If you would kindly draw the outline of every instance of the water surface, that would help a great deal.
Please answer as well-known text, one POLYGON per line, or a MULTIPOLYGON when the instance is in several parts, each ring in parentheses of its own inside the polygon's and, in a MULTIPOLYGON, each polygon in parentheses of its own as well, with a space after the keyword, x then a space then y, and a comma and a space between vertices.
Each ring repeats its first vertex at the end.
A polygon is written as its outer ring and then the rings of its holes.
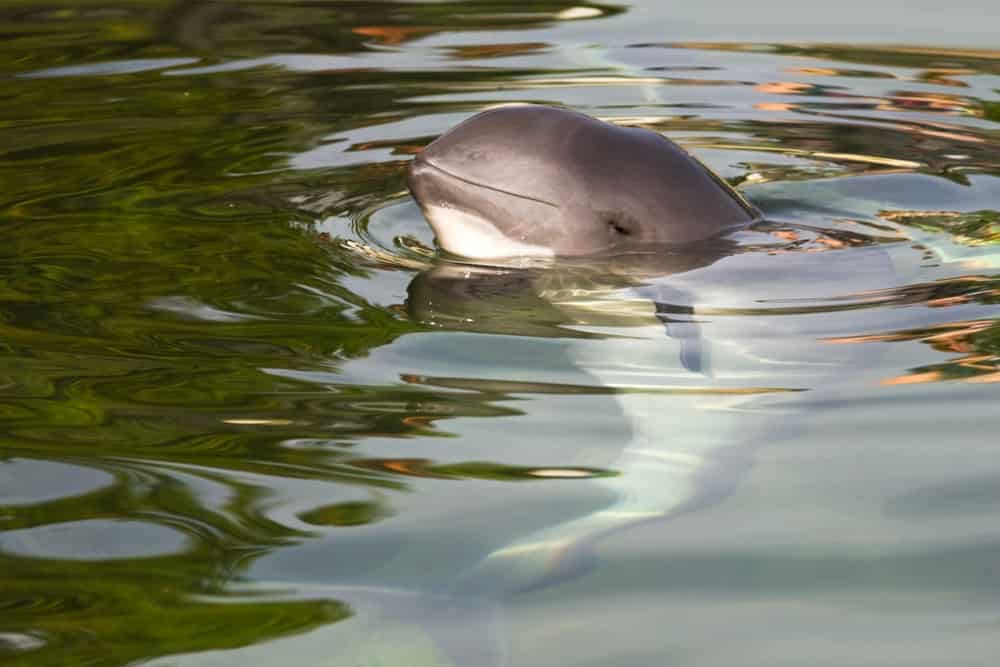
POLYGON ((668 8, 657 2, 163 2, 43 4, 0 2, 0 230, 0 656, 10 665, 617 665, 993 665, 998 654, 1000 518, 1000 65, 991 3, 840 3, 814 15, 788 3, 668 8), (486 107, 511 101, 554 104, 669 135, 735 185, 767 215, 767 222, 726 243, 637 265, 575 265, 483 273, 440 256, 402 178, 410 156, 453 124, 486 107), (625 489, 639 521, 594 530, 625 489), (579 537, 539 558, 521 548, 554 531, 579 537), (638 443, 671 463, 658 474, 622 452, 638 443), (670 497, 690 500, 680 512, 650 520, 670 497))

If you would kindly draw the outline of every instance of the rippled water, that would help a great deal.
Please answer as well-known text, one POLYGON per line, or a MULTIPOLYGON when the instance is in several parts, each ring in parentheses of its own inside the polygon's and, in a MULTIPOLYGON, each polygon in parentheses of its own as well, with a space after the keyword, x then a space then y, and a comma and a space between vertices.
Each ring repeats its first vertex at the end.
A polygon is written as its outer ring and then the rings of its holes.
POLYGON ((561 2, 149 2, 131 4, 0 2, 0 226, 0 657, 10 665, 654 665, 993 665, 1000 648, 1000 436, 1000 62, 988 3, 870 8, 851 2, 814 18, 772 1, 736 10, 561 2), (766 213, 767 222, 718 243, 641 262, 485 270, 443 259, 402 181, 409 155, 458 121, 492 104, 519 101, 564 105, 618 123, 661 130, 719 172, 766 213))

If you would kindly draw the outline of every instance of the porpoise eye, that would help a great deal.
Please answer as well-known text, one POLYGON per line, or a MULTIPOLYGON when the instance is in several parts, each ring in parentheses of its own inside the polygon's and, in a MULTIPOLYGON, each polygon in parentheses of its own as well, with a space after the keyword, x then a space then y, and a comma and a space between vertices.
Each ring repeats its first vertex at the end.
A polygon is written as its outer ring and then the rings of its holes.
POLYGON ((623 236, 628 236, 632 234, 631 229, 625 225, 621 219, 617 217, 611 217, 606 220, 609 229, 615 234, 623 236))

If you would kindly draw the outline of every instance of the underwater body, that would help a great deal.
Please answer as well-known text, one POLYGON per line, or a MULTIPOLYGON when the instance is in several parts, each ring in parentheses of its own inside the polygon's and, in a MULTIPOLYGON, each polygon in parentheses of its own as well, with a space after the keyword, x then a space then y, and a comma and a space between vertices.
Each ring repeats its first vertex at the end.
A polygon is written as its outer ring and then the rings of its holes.
POLYGON ((829 21, 771 1, 752 8, 665 8, 656 3, 347 3, 150 3, 138 5, 1 6, 10 34, 0 50, 5 83, 0 314, 4 361, 0 369, 0 658, 14 665, 415 664, 419 665, 760 664, 991 664, 996 653, 998 464, 998 61, 984 4, 958 3, 946 19, 922 6, 839 7, 829 21), (511 102, 546 103, 669 137, 729 182, 764 214, 764 220, 715 242, 642 258, 488 266, 443 254, 404 183, 412 156, 454 125, 487 108, 511 102))

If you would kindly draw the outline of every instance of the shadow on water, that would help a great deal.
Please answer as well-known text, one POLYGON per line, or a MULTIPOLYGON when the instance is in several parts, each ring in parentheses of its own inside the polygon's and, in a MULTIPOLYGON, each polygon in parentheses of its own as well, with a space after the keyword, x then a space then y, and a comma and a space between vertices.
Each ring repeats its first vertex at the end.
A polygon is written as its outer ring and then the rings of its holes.
POLYGON ((148 2, 123 4, 1 2, 0 211, 0 564, 0 657, 13 665, 218 665, 295 660, 307 664, 647 664, 654 659, 727 662, 755 654, 771 664, 814 664, 822 634, 851 665, 870 659, 873 632, 886 661, 912 658, 905 648, 919 634, 926 656, 992 660, 997 644, 989 624, 998 598, 989 574, 996 500, 995 409, 1000 354, 996 52, 956 48, 665 41, 641 21, 644 3, 500 2, 148 2), (427 226, 404 194, 403 172, 411 155, 448 127, 486 106, 518 100, 562 105, 668 134, 738 187, 767 213, 767 222, 722 242, 682 252, 536 267, 474 267, 437 255, 427 226))

